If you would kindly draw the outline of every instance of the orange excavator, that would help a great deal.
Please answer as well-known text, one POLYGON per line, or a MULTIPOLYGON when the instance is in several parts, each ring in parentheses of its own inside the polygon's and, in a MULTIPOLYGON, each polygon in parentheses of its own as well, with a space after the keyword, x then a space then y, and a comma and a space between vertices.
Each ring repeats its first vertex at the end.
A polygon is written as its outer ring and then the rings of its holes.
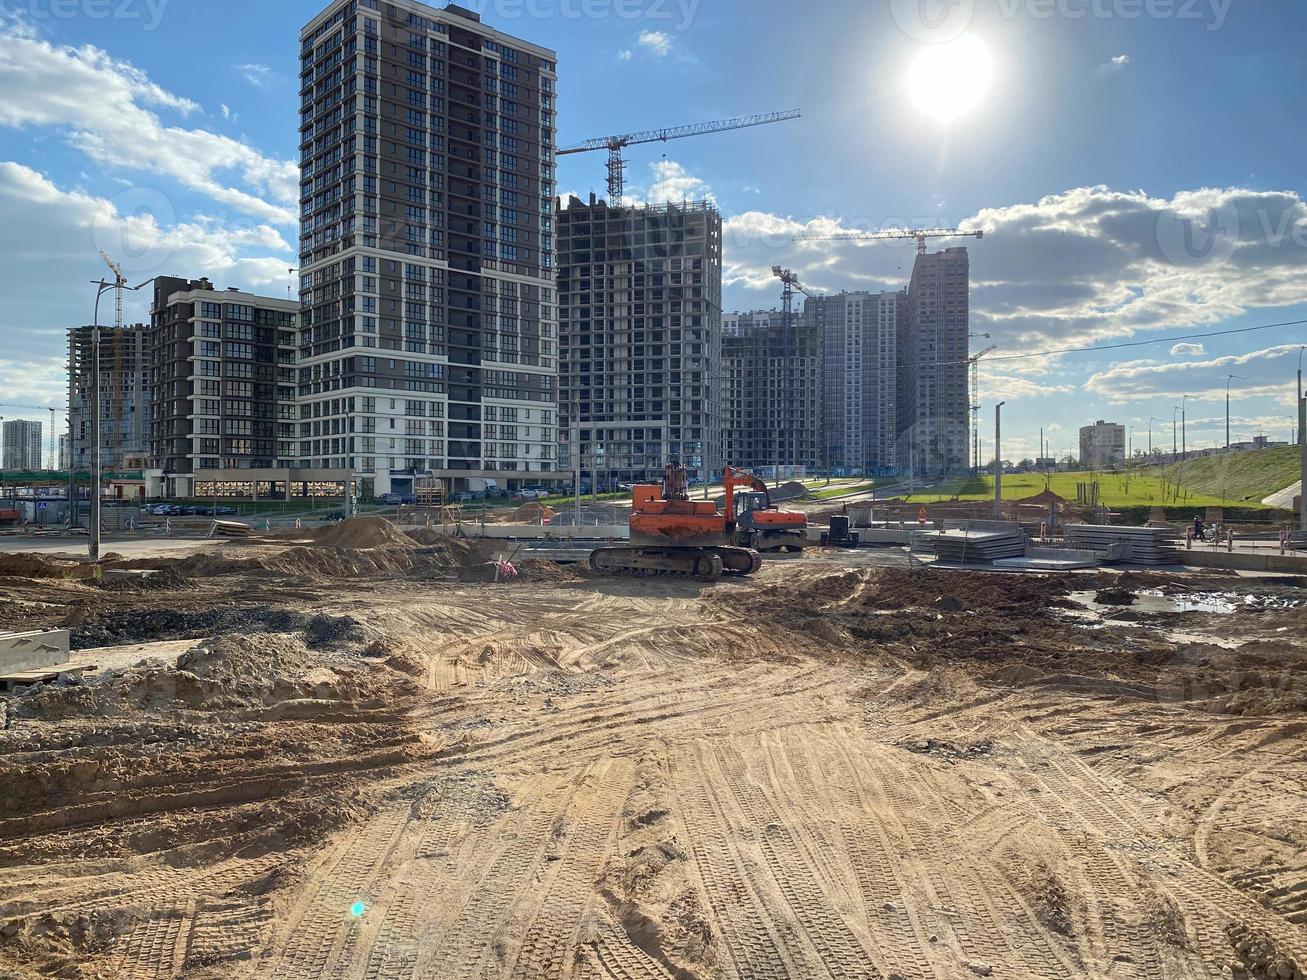
POLYGON ((687 575, 709 582, 725 574, 752 575, 762 567, 759 551, 802 547, 806 541, 806 514, 781 511, 772 504, 765 484, 753 475, 727 467, 724 472, 725 498, 723 511, 712 502, 693 502, 689 497, 685 470, 676 459, 668 463, 662 485, 636 485, 633 490, 629 547, 598 549, 589 556, 591 569, 616 572, 655 572, 687 575), (737 496, 736 489, 747 491, 737 496))

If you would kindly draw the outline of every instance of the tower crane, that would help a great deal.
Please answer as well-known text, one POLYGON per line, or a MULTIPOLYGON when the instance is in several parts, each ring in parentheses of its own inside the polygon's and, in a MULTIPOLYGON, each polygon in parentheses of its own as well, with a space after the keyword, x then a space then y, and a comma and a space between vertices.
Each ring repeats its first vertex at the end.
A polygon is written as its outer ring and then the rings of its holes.
MULTIPOLYGON (((785 416, 791 442, 790 449, 791 465, 798 466, 797 431, 794 414, 794 361, 797 351, 795 347, 793 323, 794 314, 793 307, 794 295, 797 290, 810 298, 812 294, 802 285, 796 272, 774 265, 771 272, 783 283, 782 303, 784 343, 786 367, 785 416)), ((778 466, 783 464, 779 450, 780 442, 778 438, 778 466)))
POLYGON ((802 115, 798 109, 683 126, 595 138, 557 151, 557 156, 604 150, 608 150, 608 191, 610 203, 620 201, 624 192, 625 162, 622 151, 628 146, 672 140, 764 125, 798 118, 802 115))
POLYGON ((127 285, 127 281, 119 264, 112 259, 105 251, 101 249, 99 253, 115 276, 115 294, 116 298, 115 319, 115 328, 120 330, 123 326, 123 290, 127 285))
POLYGON ((808 234, 793 237, 794 242, 837 241, 866 242, 885 240, 894 240, 915 239, 918 254, 925 254, 927 239, 971 237, 980 240, 985 236, 983 231, 962 231, 956 228, 948 229, 935 228, 898 231, 870 232, 854 232, 834 234, 808 234))

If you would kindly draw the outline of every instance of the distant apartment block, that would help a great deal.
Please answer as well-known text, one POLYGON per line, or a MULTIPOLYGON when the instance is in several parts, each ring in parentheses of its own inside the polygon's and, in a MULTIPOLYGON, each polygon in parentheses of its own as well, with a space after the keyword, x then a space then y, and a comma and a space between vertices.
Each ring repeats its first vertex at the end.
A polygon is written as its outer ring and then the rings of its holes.
POLYGON ((782 312, 768 311, 729 315, 732 334, 723 338, 722 357, 723 393, 722 397, 725 461, 734 466, 771 473, 798 471, 815 472, 823 468, 823 348, 821 331, 811 316, 797 312, 787 333, 782 312))
POLYGON ((823 366, 824 456, 826 466, 833 471, 860 474, 896 467, 897 419, 897 348, 899 324, 906 302, 906 292, 850 292, 807 299, 806 314, 823 340, 823 366))
POLYGON ((898 326, 896 424, 898 431, 897 458, 900 471, 931 479, 961 473, 969 470, 970 444, 970 402, 968 376, 969 338, 969 260, 966 248, 958 247, 917 256, 898 326))
POLYGON ((42 469, 42 423, 38 421, 16 420, 6 420, 0 428, 0 441, 3 445, 2 461, 4 470, 30 472, 42 469))
POLYGON ((297 366, 297 463, 303 469, 352 469, 374 493, 410 491, 418 479, 434 475, 456 491, 480 489, 491 478, 511 487, 557 477, 557 326, 553 276, 556 80, 554 52, 489 28, 476 14, 452 5, 440 10, 412 0, 338 0, 312 19, 301 33, 301 305, 297 366))
POLYGON ((57 449, 58 451, 58 458, 57 469, 67 472, 72 466, 72 460, 71 443, 67 433, 61 433, 58 437, 57 449))
POLYGON ((571 459, 571 426, 574 419, 582 425, 581 450, 587 471, 599 460, 603 480, 622 482, 649 479, 661 473, 669 455, 679 457, 693 476, 707 480, 719 474, 722 466, 721 370, 722 348, 722 228, 719 210, 707 203, 643 207, 614 207, 592 196, 588 204, 574 197, 558 213, 558 286, 562 368, 559 404, 566 461, 571 459), (584 427, 598 423, 614 427, 596 435, 584 427))
POLYGON ((1081 465, 1088 469, 1106 469, 1125 464, 1126 455, 1126 431, 1124 425, 1099 420, 1094 425, 1082 427, 1079 431, 1081 465))
POLYGON ((148 342, 149 362, 151 496, 286 496, 300 428, 295 383, 298 304, 290 300, 265 297, 232 289, 217 291, 209 280, 161 277, 155 281, 148 342))
MULTIPOLYGON (((146 467, 149 451, 150 431, 148 328, 142 323, 118 328, 103 326, 99 327, 100 391, 100 435, 101 465, 105 471, 138 471, 146 467)), ((68 333, 69 408, 72 438, 72 464, 79 469, 90 468, 93 437, 93 341, 94 327, 84 326, 70 329, 68 333)))

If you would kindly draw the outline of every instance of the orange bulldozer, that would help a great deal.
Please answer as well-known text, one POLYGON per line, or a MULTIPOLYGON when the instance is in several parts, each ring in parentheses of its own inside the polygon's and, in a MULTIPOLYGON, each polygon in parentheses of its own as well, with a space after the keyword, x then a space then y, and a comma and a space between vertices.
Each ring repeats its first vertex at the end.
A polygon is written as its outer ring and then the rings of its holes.
POLYGON ((601 548, 590 555, 590 567, 602 571, 688 575, 707 582, 727 574, 752 575, 762 567, 761 550, 801 550, 806 543, 807 518, 805 514, 781 511, 771 504, 766 485, 753 475, 727 467, 724 471, 725 501, 721 511, 710 501, 695 502, 689 499, 685 470, 676 459, 668 463, 662 485, 636 485, 633 490, 629 547, 601 548))

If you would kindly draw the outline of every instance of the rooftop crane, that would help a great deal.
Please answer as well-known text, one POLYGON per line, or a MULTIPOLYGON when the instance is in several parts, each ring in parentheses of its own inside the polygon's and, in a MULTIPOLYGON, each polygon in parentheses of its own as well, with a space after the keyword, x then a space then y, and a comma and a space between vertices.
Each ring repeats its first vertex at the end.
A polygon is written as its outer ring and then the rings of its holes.
MULTIPOLYGON (((790 438, 790 464, 798 466, 797 431, 794 415, 794 361, 796 354, 793 325, 793 299, 796 290, 807 296, 812 295, 801 283, 796 273, 778 266, 772 266, 772 273, 783 282, 782 304, 784 343, 786 366, 785 410, 786 424, 790 438)), ((778 439, 777 465, 784 465, 780 449, 780 439, 778 439)))
POLYGON ((832 234, 811 234, 795 236, 793 242, 836 241, 868 242, 882 240, 916 239, 918 254, 925 254, 927 239, 967 237, 981 239, 985 236, 983 231, 962 231, 958 229, 943 229, 938 228, 897 231, 873 232, 855 232, 832 234))
POLYGON ((670 140, 758 126, 799 118, 802 114, 798 109, 684 126, 595 138, 557 151, 557 156, 602 150, 608 150, 608 191, 610 203, 620 201, 624 193, 624 181, 625 163, 622 152, 625 147, 654 142, 666 142, 670 140))
POLYGON ((112 259, 105 251, 101 249, 99 253, 114 274, 115 282, 116 309, 115 314, 115 328, 120 330, 123 326, 123 290, 127 285, 127 281, 119 264, 112 259))

